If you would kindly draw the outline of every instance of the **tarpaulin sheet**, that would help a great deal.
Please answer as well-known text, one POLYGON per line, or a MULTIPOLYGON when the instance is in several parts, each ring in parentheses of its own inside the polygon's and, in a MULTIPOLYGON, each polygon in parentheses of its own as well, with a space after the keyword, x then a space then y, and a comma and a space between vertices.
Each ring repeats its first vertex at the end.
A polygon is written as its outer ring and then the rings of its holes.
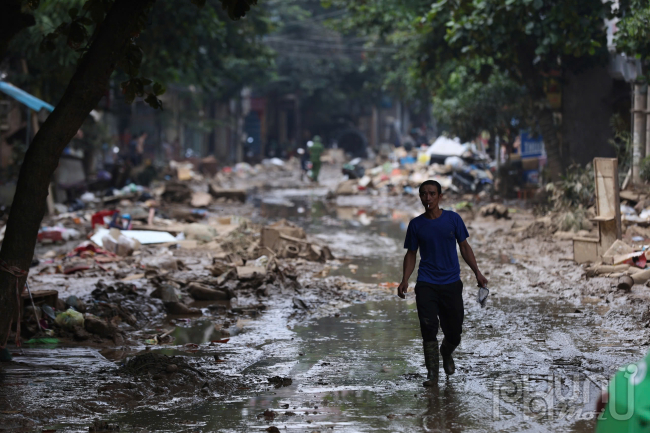
POLYGON ((42 100, 7 82, 0 81, 0 91, 10 96, 28 107, 33 110, 38 112, 43 108, 51 112, 54 110, 54 106, 42 100))

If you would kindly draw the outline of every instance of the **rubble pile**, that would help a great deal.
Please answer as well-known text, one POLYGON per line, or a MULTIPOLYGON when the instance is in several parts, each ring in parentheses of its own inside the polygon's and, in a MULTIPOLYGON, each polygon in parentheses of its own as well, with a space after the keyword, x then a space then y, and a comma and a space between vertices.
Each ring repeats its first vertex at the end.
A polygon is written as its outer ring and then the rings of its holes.
MULTIPOLYGON (((217 216, 206 210, 199 212, 190 207, 188 184, 174 179, 156 194, 156 199, 149 202, 149 210, 133 211, 138 205, 131 206, 129 215, 117 209, 107 209, 93 213, 80 211, 57 218, 61 233, 73 233, 67 243, 47 239, 53 248, 40 256, 32 275, 60 275, 64 282, 71 277, 94 284, 92 292, 61 302, 55 289, 52 297, 46 300, 43 289, 34 291, 37 301, 25 316, 27 338, 48 338, 95 342, 99 344, 121 344, 144 336, 155 345, 173 342, 173 337, 163 332, 152 335, 144 330, 152 323, 163 321, 165 317, 204 317, 219 321, 222 335, 230 335, 222 317, 224 310, 236 314, 257 315, 266 308, 266 304, 273 296, 288 295, 293 296, 301 290, 296 268, 310 263, 321 264, 334 259, 330 250, 321 240, 309 238, 303 229, 285 220, 266 226, 255 225, 245 218, 230 216, 217 216), (67 253, 60 250, 71 243, 77 243, 67 253)), ((228 189, 229 200, 238 201, 237 194, 228 189)), ((210 197, 214 197, 216 187, 209 186, 210 197)))
POLYGON ((468 144, 462 144, 444 137, 440 137, 430 146, 423 146, 407 152, 404 148, 392 148, 377 157, 374 166, 365 168, 359 158, 353 160, 343 166, 343 174, 348 178, 337 185, 335 195, 351 195, 370 192, 374 193, 378 192, 390 195, 417 194, 417 188, 424 181, 429 179, 438 181, 445 192, 478 194, 484 196, 488 195, 493 183, 493 166, 488 156, 477 151, 468 144))

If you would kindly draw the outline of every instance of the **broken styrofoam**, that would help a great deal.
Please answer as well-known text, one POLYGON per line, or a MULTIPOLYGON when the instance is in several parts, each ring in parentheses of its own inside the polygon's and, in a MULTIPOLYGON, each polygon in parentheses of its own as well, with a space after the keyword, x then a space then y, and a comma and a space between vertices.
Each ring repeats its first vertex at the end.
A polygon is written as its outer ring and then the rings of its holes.
MULTIPOLYGON (((175 242, 176 238, 168 232, 140 230, 124 230, 120 232, 123 236, 139 241, 138 242, 143 245, 150 244, 154 244, 171 242, 175 242)), ((95 234, 89 239, 96 244, 103 247, 103 237, 109 234, 109 230, 104 228, 99 228, 95 234)))

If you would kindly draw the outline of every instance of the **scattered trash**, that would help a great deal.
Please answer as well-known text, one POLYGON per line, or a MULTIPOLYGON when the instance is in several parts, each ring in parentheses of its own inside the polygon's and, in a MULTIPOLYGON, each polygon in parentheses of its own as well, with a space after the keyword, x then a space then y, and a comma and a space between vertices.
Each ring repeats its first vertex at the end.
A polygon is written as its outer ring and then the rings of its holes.
POLYGON ((60 326, 67 329, 71 329, 76 326, 83 327, 84 325, 84 318, 83 314, 70 308, 64 312, 57 314, 55 319, 55 323, 60 326))
POLYGON ((275 388, 287 387, 292 385, 292 379, 287 377, 286 377, 275 376, 268 379, 268 382, 274 385, 275 388))

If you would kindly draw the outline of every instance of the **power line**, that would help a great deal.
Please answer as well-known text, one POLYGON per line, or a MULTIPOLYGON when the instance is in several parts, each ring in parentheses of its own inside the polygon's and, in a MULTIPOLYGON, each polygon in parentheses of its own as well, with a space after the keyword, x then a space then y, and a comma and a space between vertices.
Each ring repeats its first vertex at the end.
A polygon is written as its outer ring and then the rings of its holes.
POLYGON ((293 46, 300 46, 316 48, 327 48, 343 50, 362 51, 372 51, 392 53, 397 52, 398 48, 380 47, 369 47, 348 45, 341 43, 337 44, 333 43, 322 42, 315 40, 292 40, 274 37, 265 37, 264 42, 272 44, 276 43, 281 44, 289 44, 293 46))

